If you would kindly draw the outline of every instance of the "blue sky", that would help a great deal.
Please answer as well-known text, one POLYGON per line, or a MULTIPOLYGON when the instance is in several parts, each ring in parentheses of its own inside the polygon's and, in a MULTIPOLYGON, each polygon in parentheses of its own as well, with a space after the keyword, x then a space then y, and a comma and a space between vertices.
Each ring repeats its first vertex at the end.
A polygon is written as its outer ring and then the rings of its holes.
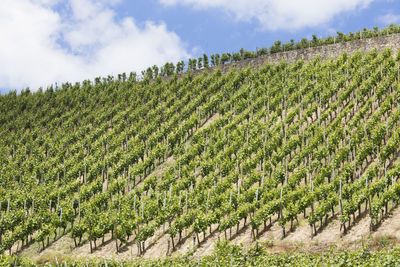
POLYGON ((175 32, 192 48, 198 47, 200 52, 204 52, 208 54, 219 52, 236 51, 243 47, 250 50, 254 50, 258 47, 271 46, 275 40, 289 41, 291 38, 298 40, 304 37, 311 38, 312 34, 319 36, 327 36, 338 31, 346 32, 355 31, 365 28, 371 28, 375 26, 384 27, 391 23, 400 23, 400 1, 371 1, 366 8, 357 8, 351 11, 345 12, 338 12, 331 20, 316 26, 307 26, 296 29, 278 29, 274 30, 262 29, 262 25, 256 20, 244 21, 237 20, 232 14, 227 14, 222 8, 214 8, 202 9, 179 5, 170 6, 160 5, 160 2, 156 0, 136 0, 134 1, 124 1, 117 6, 118 12, 120 16, 133 16, 139 21, 153 20, 154 21, 163 21, 167 24, 169 29, 175 32), (392 15, 392 20, 382 19, 389 14, 392 15))
POLYGON ((275 40, 288 41, 292 38, 299 41, 302 37, 311 38, 312 34, 323 37, 340 31, 345 33, 375 26, 384 27, 391 23, 400 24, 400 2, 392 0, 256 0, 59 0, 3 0, 0 4, 0 91, 4 93, 13 89, 20 90, 29 86, 32 91, 56 83, 81 81, 99 76, 115 75, 122 72, 140 71, 151 65, 161 65, 168 61, 176 62, 191 57, 197 57, 205 53, 210 54, 237 51, 242 47, 249 50, 254 50, 258 47, 270 47, 275 40))

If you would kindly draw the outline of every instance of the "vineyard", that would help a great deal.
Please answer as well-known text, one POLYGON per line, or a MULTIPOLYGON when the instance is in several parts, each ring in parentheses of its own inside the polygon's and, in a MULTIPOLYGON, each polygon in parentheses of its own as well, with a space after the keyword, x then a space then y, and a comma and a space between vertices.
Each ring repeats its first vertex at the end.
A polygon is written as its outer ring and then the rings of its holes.
MULTIPOLYGON (((266 266, 369 266, 396 266, 400 264, 400 248, 385 249, 378 251, 370 251, 365 247, 356 251, 328 251, 324 253, 318 253, 310 254, 297 252, 276 254, 266 253, 257 245, 247 252, 244 252, 242 247, 229 245, 225 242, 218 242, 216 251, 211 255, 195 258, 188 256, 180 256, 172 258, 156 259, 137 258, 133 260, 97 259, 72 259, 56 260, 52 266, 88 266, 102 266, 106 267, 123 266, 135 267, 148 266, 180 266, 184 267, 191 266, 266 266)), ((16 256, 3 256, 0 256, 0 266, 37 266, 33 261, 16 256)))
MULTIPOLYGON (((400 126, 400 55, 386 48, 381 54, 374 50, 368 53, 342 54, 339 58, 323 61, 318 58, 308 62, 300 60, 293 64, 265 65, 258 69, 231 70, 225 74, 218 69, 195 76, 190 72, 180 77, 173 73, 168 79, 155 78, 139 81, 134 77, 110 77, 74 84, 66 83, 56 90, 11 93, 0 98, 0 254, 20 254, 33 249, 39 254, 66 237, 71 240, 71 252, 86 246, 89 254, 96 254, 105 244, 113 248, 112 253, 128 253, 134 257, 147 256, 162 257, 189 250, 193 253, 210 245, 210 240, 233 240, 242 232, 254 244, 278 227, 282 241, 289 238, 305 223, 309 239, 317 238, 332 222, 338 222, 335 232, 343 238, 362 218, 369 218, 368 232, 377 231, 387 217, 400 203, 400 162, 399 158, 400 126)), ((312 255, 301 260, 312 261, 312 255)))

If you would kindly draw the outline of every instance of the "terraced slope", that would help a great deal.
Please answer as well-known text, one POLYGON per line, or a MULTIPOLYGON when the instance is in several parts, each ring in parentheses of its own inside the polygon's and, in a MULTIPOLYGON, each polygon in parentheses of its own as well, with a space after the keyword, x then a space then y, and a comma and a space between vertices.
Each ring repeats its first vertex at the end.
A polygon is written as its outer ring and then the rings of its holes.
MULTIPOLYGON (((316 238, 326 230, 335 231, 339 237, 348 235, 358 222, 369 217, 368 230, 376 231, 389 211, 397 206, 400 198, 399 128, 400 108, 399 58, 393 57, 391 49, 379 54, 375 50, 365 55, 357 53, 322 62, 317 58, 310 62, 299 61, 294 64, 266 65, 256 70, 249 69, 222 74, 219 70, 194 77, 189 74, 182 78, 173 77, 167 81, 138 82, 132 79, 115 80, 111 78, 73 85, 65 84, 59 90, 34 93, 24 92, 20 95, 9 94, 0 98, 0 248, 3 253, 42 251, 62 241, 70 240, 70 253, 81 254, 84 247, 94 253, 113 246, 113 252, 152 257, 195 250, 199 255, 210 253, 214 241, 218 239, 236 239, 250 243, 258 239, 269 240, 271 231, 281 239, 296 241, 296 230, 304 232, 304 224, 308 230, 307 238, 316 238), (329 223, 336 222, 335 230, 329 228, 329 223)), ((298 241, 305 240, 302 233, 298 241)))

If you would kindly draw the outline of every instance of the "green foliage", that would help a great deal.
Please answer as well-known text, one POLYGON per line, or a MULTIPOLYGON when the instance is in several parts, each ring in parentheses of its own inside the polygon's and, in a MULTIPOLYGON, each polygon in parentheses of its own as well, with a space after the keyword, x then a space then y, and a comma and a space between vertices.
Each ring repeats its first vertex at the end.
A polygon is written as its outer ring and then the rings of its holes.
MULTIPOLYGON (((122 246, 132 242, 143 246, 163 227, 175 244, 193 229, 198 242, 215 232, 224 234, 233 229, 239 230, 249 223, 254 237, 273 218, 279 217, 278 223, 285 230, 306 213, 308 223, 315 228, 320 227, 331 217, 338 216, 343 224, 353 221, 362 206, 366 205, 373 224, 380 223, 385 210, 400 197, 400 165, 397 160, 400 131, 398 99, 400 86, 397 80, 399 64, 388 50, 380 54, 374 51, 368 54, 341 55, 338 59, 322 62, 317 58, 309 62, 300 61, 294 64, 266 65, 259 69, 231 70, 225 74, 221 69, 177 75, 173 73, 183 71, 184 63, 166 63, 162 68, 152 67, 144 72, 144 80, 128 79, 123 73, 116 79, 109 77, 74 85, 64 84, 59 88, 33 93, 27 90, 19 95, 12 93, 0 97, 0 177, 0 232, 2 253, 31 236, 42 245, 68 233, 75 239, 91 243, 112 232, 122 246)), ((242 49, 236 54, 211 55, 211 65, 254 57, 266 52, 254 53, 242 49)), ((221 259, 233 254, 241 257, 239 248, 222 243, 217 245, 221 259)), ((190 60, 188 68, 192 71, 209 66, 208 57, 190 60)), ((295 49, 294 41, 289 45, 276 43, 276 49, 295 49)), ((251 251, 251 255, 264 255, 258 246, 251 251)), ((243 264, 248 260, 246 255, 236 262, 243 264)), ((312 44, 321 44, 315 36, 312 44)))

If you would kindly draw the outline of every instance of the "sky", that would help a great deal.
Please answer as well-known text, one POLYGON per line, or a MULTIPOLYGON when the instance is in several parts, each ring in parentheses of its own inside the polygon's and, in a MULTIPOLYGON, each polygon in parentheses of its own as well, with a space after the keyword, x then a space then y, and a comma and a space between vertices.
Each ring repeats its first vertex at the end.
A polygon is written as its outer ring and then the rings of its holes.
POLYGON ((338 31, 346 33, 376 26, 380 28, 392 23, 400 24, 400 1, 389 0, 215 0, 0 0, 0 93, 4 94, 12 90, 19 91, 28 87, 31 91, 66 82, 74 83, 100 76, 115 75, 124 72, 129 73, 133 71, 138 72, 152 65, 162 65, 166 62, 176 62, 200 55, 238 51, 241 47, 251 51, 263 47, 270 47, 276 39, 287 43, 291 38, 297 41, 304 37, 309 38, 314 34, 322 38, 334 34, 338 31))

